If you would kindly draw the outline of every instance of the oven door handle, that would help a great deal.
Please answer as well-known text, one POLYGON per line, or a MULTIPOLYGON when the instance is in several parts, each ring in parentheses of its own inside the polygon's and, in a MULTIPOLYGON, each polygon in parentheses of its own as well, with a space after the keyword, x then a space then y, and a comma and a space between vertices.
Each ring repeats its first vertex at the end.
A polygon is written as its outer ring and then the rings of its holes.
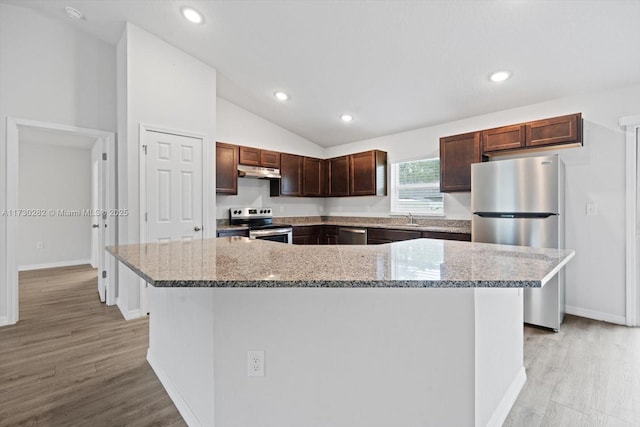
POLYGON ((283 229, 261 230, 250 230, 250 236, 261 237, 266 236, 270 236, 287 234, 292 232, 292 229, 288 228, 283 228, 283 229))

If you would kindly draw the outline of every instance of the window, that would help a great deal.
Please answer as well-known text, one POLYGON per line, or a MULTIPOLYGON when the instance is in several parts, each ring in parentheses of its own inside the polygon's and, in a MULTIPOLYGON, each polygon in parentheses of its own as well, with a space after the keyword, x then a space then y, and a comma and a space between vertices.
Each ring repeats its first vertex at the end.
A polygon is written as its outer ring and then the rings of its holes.
POLYGON ((439 158, 393 163, 391 167, 391 211, 400 213, 444 215, 444 196, 440 191, 440 162, 439 158))

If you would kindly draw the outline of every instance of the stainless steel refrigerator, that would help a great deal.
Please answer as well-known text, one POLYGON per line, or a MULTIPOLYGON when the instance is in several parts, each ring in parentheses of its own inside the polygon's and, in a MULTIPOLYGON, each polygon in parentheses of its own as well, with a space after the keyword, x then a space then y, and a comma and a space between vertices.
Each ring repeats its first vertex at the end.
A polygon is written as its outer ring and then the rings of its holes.
MULTIPOLYGON (((472 165, 472 192, 471 196, 472 218, 472 241, 544 248, 564 248, 565 218, 564 214, 565 170, 563 162, 556 154, 552 156, 532 157, 485 162, 472 165)), ((524 323, 550 328, 558 332, 565 313, 565 285, 564 268, 542 288, 529 288, 524 290, 524 323)))

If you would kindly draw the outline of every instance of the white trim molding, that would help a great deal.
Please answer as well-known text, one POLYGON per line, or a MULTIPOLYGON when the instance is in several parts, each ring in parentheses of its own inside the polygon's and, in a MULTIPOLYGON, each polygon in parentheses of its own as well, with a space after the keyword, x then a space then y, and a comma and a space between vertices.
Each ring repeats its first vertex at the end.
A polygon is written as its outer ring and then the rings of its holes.
POLYGON ((202 425, 187 403, 186 401, 157 361, 150 348, 147 353, 147 360, 169 396, 175 405, 181 415, 188 426, 193 427, 201 426, 202 425))
POLYGON ((567 305, 566 304, 565 309, 566 314, 573 315, 590 319, 603 321, 605 322, 622 325, 627 325, 627 318, 624 316, 616 315, 608 313, 567 305))
POLYGON ((525 368, 521 367, 508 389, 496 408, 487 424, 488 427, 499 427, 503 425, 520 393, 526 382, 527 378, 525 368))
POLYGON ((626 303, 625 314, 626 318, 624 323, 628 326, 638 326, 638 309, 637 305, 638 285, 638 229, 637 225, 638 193, 638 129, 640 129, 640 115, 619 118, 619 125, 625 129, 626 137, 626 218, 625 224, 626 246, 626 270, 625 274, 626 288, 626 303))
MULTIPOLYGON (((9 210, 18 208, 19 127, 28 127, 42 129, 57 132, 69 132, 106 141, 110 164, 115 166, 115 133, 101 130, 91 129, 61 124, 34 121, 32 120, 7 117, 6 122, 6 183, 6 195, 5 208, 9 210)), ((4 273, 5 286, 7 287, 7 302, 1 301, 2 304, 6 304, 7 324, 16 324, 19 318, 18 275, 19 268, 15 254, 15 250, 17 239, 17 216, 5 216, 3 225, 5 229, 4 253, 6 269, 4 273)), ((108 200, 114 201, 116 188, 115 175, 110 169, 108 177, 107 189, 113 194, 107 195, 108 200)), ((108 217, 109 231, 106 236, 116 236, 116 228, 115 219, 108 217)), ((118 244, 114 238, 110 238, 105 244, 109 245, 118 244)), ((108 295, 115 295, 114 289, 109 288, 108 295)), ((108 271, 108 276, 112 276, 112 272, 108 271)))
POLYGON ((27 271, 44 269, 53 268, 66 267, 84 265, 91 265, 91 259, 82 259, 80 260, 75 260, 55 262, 38 264, 23 265, 19 266, 18 271, 27 271))

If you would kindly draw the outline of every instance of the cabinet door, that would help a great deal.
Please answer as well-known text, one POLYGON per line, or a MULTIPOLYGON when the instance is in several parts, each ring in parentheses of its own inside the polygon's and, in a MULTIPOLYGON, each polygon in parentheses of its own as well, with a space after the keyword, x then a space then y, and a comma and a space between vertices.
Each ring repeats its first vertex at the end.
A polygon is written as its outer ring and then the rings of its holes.
POLYGON ((441 192, 471 191, 471 164, 481 162, 481 153, 480 148, 481 132, 471 133, 447 137, 440 139, 440 163, 441 169, 440 186, 441 192))
POLYGON ((320 244, 330 245, 334 245, 338 244, 338 227, 331 225, 323 225, 321 232, 320 244))
POLYGON ((323 190, 324 175, 323 160, 315 158, 304 157, 303 162, 303 196, 323 196, 324 191, 323 190))
POLYGON ((526 147, 532 147, 561 144, 578 143, 582 143, 582 122, 581 113, 530 122, 526 124, 526 147))
POLYGON ((422 232, 418 231, 391 229, 385 229, 369 228, 367 232, 367 240, 368 244, 376 244, 400 241, 422 238, 422 232))
POLYGON ((238 147, 234 145, 217 142, 216 145, 216 194, 223 194, 236 195, 238 192, 237 172, 238 158, 238 147))
POLYGON ((350 195, 354 196, 363 195, 375 195, 376 174, 375 163, 375 151, 370 151, 354 154, 349 156, 350 163, 349 168, 350 173, 349 177, 350 189, 350 195))
POLYGON ((270 151, 266 150, 260 150, 260 166, 271 168, 280 168, 281 163, 280 154, 279 152, 270 151))
POLYGON ((349 196, 349 155, 335 158, 328 159, 327 164, 328 186, 327 191, 328 196, 349 196))
POLYGON ((525 125, 513 125, 492 129, 486 130, 482 132, 482 140, 483 152, 489 152, 522 148, 525 146, 525 125))
POLYGON ((256 166, 260 166, 260 149, 249 147, 239 147, 239 163, 245 165, 256 166))
POLYGON ((312 245, 319 245, 320 243, 322 231, 322 226, 294 226, 293 229, 293 244, 312 245))
POLYGON ((471 234, 467 233, 440 232, 426 231, 422 233, 422 237, 426 238, 435 239, 449 240, 466 241, 471 241, 471 234))
POLYGON ((301 156, 282 153, 281 156, 281 164, 280 171, 281 175, 280 184, 280 195, 285 196, 302 196, 302 171, 303 157, 301 156))

